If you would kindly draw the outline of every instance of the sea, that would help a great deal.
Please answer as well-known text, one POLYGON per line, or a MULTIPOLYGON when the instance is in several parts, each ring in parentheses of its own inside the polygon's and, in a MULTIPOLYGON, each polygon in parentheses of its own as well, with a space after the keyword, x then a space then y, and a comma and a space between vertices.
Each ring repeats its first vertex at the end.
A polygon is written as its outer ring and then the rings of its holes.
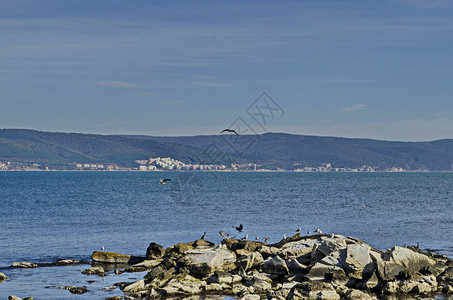
POLYGON ((408 172, 400 173, 307 173, 285 172, 91 172, 87 171, 17 172, 0 172, 0 270, 10 278, 0 284, 0 299, 6 299, 10 294, 22 297, 32 296, 36 299, 102 299, 123 293, 112 285, 118 282, 140 280, 145 273, 124 273, 116 276, 111 269, 105 277, 84 275, 79 271, 90 267, 86 265, 29 269, 13 269, 8 267, 14 262, 50 263, 60 259, 90 260, 91 254, 102 247, 107 251, 144 256, 149 243, 155 242, 167 247, 176 243, 196 240, 206 232, 208 240, 218 244, 221 240, 220 231, 229 232, 233 237, 242 238, 246 235, 252 240, 269 237, 271 243, 292 235, 300 227, 304 235, 319 228, 324 233, 334 233, 358 238, 381 250, 385 250, 394 246, 417 245, 422 249, 453 257, 453 173, 408 172), (89 291, 82 295, 75 295, 59 287, 68 285, 86 286, 89 291), (233 227, 243 223, 244 231, 239 234, 233 227), (171 179, 166 185, 160 184, 160 179, 171 179))

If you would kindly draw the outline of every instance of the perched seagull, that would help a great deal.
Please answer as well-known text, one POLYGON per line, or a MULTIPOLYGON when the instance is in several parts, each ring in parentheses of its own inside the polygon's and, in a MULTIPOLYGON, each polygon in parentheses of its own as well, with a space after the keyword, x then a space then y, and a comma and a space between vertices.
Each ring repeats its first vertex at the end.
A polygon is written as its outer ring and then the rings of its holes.
POLYGON ((162 179, 164 180, 160 179, 160 184, 165 185, 167 184, 167 181, 171 181, 171 179, 167 179, 169 178, 165 179, 162 179))
POLYGON ((301 231, 301 228, 300 227, 295 231, 298 233, 302 232, 301 231))
POLYGON ((243 225, 241 224, 238 226, 231 226, 234 228, 239 232, 242 232, 243 228, 243 225))
POLYGON ((221 133, 226 132, 230 132, 236 134, 238 136, 239 135, 235 130, 229 129, 225 129, 220 132, 221 133))
POLYGON ((283 239, 286 239, 286 234, 283 234, 283 239))
POLYGON ((314 231, 317 232, 315 233, 322 234, 322 230, 321 232, 320 228, 318 228, 314 231))
POLYGON ((365 209, 366 207, 366 205, 362 203, 362 208, 365 209))
POLYGON ((266 244, 270 239, 268 238, 270 237, 264 237, 263 239, 266 244))
POLYGON ((245 237, 241 238, 241 240, 246 240, 248 237, 248 233, 245 237))
POLYGON ((101 251, 104 251, 104 246, 102 246, 101 249, 101 251))
POLYGON ((230 239, 230 234, 228 233, 227 235, 227 233, 223 231, 219 231, 219 234, 225 239, 230 239))
POLYGON ((207 232, 204 232, 203 236, 200 238, 204 240, 206 238, 207 234, 207 232))
POLYGON ((258 241, 259 241, 259 236, 256 236, 255 240, 258 241))
POLYGON ((311 234, 311 230, 309 230, 308 229, 307 234, 311 234))

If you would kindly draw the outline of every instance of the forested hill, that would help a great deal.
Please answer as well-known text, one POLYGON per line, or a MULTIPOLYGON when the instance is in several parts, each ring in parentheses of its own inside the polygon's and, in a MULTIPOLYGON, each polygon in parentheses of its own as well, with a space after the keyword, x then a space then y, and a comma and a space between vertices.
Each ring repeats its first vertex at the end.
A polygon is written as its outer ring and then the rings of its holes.
MULTIPOLYGON (((233 162, 256 163, 267 168, 279 168, 292 169, 306 166, 315 167, 325 163, 331 163, 333 167, 359 167, 365 165, 379 168, 383 170, 394 167, 410 170, 452 171, 453 155, 453 139, 448 139, 425 142, 401 142, 364 139, 296 135, 280 133, 268 133, 257 136, 242 136, 235 142, 234 137, 214 135, 206 136, 160 137, 132 135, 128 136, 45 132, 20 129, 0 129, 0 161, 35 163, 56 167, 61 166, 72 166, 76 163, 111 163, 126 167, 137 167, 135 160, 146 159, 152 157, 170 157, 188 163, 196 163, 198 158, 203 157, 203 152, 214 144, 219 151, 231 153, 233 162), (234 143, 240 140, 240 144, 234 143)), ((205 163, 215 163, 206 159, 205 163)))

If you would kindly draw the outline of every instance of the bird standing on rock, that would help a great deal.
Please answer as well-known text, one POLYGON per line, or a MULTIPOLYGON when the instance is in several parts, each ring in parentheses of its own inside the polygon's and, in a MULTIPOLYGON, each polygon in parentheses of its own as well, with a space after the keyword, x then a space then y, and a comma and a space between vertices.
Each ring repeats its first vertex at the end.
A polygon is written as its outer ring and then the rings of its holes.
POLYGON ((207 232, 204 232, 203 236, 200 238, 204 240, 206 238, 207 234, 207 232))
POLYGON ((300 227, 295 231, 298 233, 302 232, 301 231, 301 228, 300 227))
POLYGON ((242 241, 247 239, 248 238, 248 234, 240 240, 242 240, 242 241))
POLYGON ((268 237, 264 237, 263 239, 265 243, 269 243, 267 242, 271 239, 268 237))

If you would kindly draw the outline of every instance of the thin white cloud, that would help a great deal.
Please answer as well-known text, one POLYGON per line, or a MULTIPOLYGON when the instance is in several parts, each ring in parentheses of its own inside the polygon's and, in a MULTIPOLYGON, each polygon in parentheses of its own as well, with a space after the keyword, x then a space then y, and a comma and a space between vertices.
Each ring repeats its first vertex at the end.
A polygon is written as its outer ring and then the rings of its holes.
POLYGON ((95 86, 113 87, 126 88, 135 88, 140 87, 140 85, 126 82, 118 81, 99 81, 94 83, 95 86))
POLYGON ((364 104, 354 104, 354 105, 347 107, 346 107, 342 110, 347 111, 357 111, 365 109, 368 105, 364 104))
POLYGON ((193 82, 194 85, 209 87, 231 87, 231 84, 220 83, 208 82, 193 82))

